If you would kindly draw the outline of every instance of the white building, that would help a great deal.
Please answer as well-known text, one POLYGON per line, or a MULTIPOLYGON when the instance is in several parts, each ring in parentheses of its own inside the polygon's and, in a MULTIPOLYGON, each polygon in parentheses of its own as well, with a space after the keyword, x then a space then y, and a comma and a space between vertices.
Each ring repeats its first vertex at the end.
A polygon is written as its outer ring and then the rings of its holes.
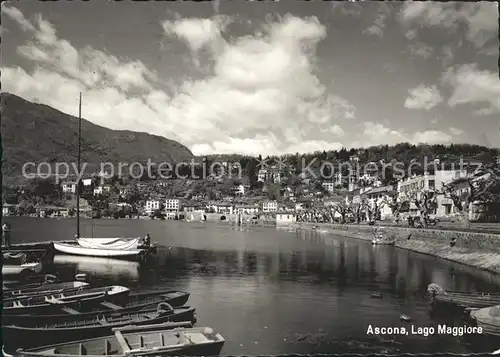
POLYGON ((380 211, 380 216, 381 220, 390 219, 392 216, 392 210, 388 204, 391 200, 388 192, 395 190, 392 186, 385 186, 383 187, 377 187, 373 188, 366 193, 368 199, 368 203, 373 210, 377 205, 380 211))
MULTIPOLYGON (((435 188, 440 191, 444 186, 452 182, 457 179, 467 176, 467 170, 436 170, 434 175, 435 181, 435 188)), ((454 207, 453 201, 443 195, 439 195, 436 200, 437 206, 436 212, 436 216, 442 217, 449 215, 454 214, 456 210, 454 207)))
POLYGON ((277 212, 278 208, 278 204, 276 200, 275 202, 274 200, 272 201, 266 201, 262 203, 262 211, 265 213, 273 212, 277 212))
POLYGON ((217 204, 216 207, 216 213, 223 214, 233 214, 234 212, 234 206, 230 204, 217 204))
POLYGON ((326 181, 322 183, 322 187, 327 191, 331 193, 334 192, 335 184, 333 181, 326 181))
POLYGON ((258 180, 260 182, 265 182, 267 178, 268 172, 268 171, 264 169, 260 169, 258 172, 258 176, 257 174, 258 180))
POLYGON ((65 193, 76 193, 77 185, 76 183, 72 182, 66 182, 62 184, 62 192, 65 193))
POLYGON ((103 186, 98 186, 93 189, 93 194, 95 195, 99 195, 104 193, 105 192, 109 192, 111 188, 109 185, 101 185, 103 186))
POLYGON ((160 209, 161 205, 160 201, 156 200, 147 200, 145 206, 145 211, 147 214, 151 214, 160 209))
POLYGON ((296 216, 294 213, 288 212, 281 212, 276 214, 276 225, 278 226, 283 225, 287 225, 292 224, 296 222, 296 216))
POLYGON ((178 212, 180 209, 180 199, 170 198, 165 200, 165 211, 168 212, 178 212))
POLYGON ((238 196, 243 196, 245 193, 245 186, 242 184, 239 185, 235 187, 234 188, 234 194, 238 196))
POLYGON ((257 214, 259 211, 259 207, 255 205, 236 205, 234 211, 234 213, 239 214, 257 214))
POLYGON ((275 170, 271 174, 271 176, 273 183, 280 183, 281 181, 281 176, 280 172, 275 170))

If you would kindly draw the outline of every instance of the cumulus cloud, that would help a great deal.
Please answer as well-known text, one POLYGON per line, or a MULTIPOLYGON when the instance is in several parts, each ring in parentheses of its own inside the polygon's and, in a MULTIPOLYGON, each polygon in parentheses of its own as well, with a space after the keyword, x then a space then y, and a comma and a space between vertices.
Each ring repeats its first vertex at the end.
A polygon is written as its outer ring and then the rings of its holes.
POLYGON ((353 143, 353 147, 365 147, 382 143, 389 145, 394 145, 403 142, 408 142, 416 144, 420 143, 437 144, 443 144, 450 143, 452 139, 452 136, 442 131, 434 130, 429 130, 410 134, 401 129, 395 130, 389 128, 380 123, 368 122, 364 122, 362 126, 362 131, 360 135, 363 138, 372 138, 367 140, 359 140, 353 143))
POLYGON ((409 95, 406 99, 405 103, 405 107, 411 109, 424 109, 429 110, 433 108, 443 101, 443 99, 439 91, 435 85, 431 86, 426 86, 423 84, 421 84, 415 88, 409 90, 409 95))
POLYGON ((213 60, 212 76, 188 80, 174 90, 169 90, 159 76, 139 61, 125 60, 88 46, 79 50, 58 35, 53 25, 39 15, 29 19, 11 5, 1 10, 34 39, 18 47, 18 54, 36 64, 31 72, 19 67, 2 67, 3 90, 46 104, 71 114, 76 112, 78 93, 83 91, 83 116, 97 124, 116 129, 142 130, 178 140, 189 147, 197 154, 238 152, 255 154, 321 150, 341 147, 337 139, 342 136, 344 121, 355 117, 355 107, 344 98, 328 93, 315 72, 315 48, 326 35, 326 29, 315 17, 299 18, 288 15, 278 21, 267 23, 258 34, 244 36, 226 41, 222 34, 229 20, 223 18, 205 19, 182 19, 161 22, 167 36, 172 36, 186 43, 194 56, 198 51, 209 51, 213 60), (317 133, 330 132, 328 139, 317 139, 317 133))
POLYGON ((498 79, 498 73, 491 72, 486 70, 480 70, 476 64, 468 64, 451 68, 444 73, 442 77, 442 82, 450 86, 453 91, 447 103, 452 107, 459 105, 468 104, 483 105, 483 108, 479 109, 479 113, 484 114, 489 114, 500 113, 500 82, 498 79))
POLYGON ((384 34, 384 30, 386 26, 386 22, 392 11, 392 7, 390 2, 380 2, 372 4, 376 4, 377 8, 376 17, 372 25, 363 30, 363 33, 376 36, 382 38, 384 34))
MULTIPOLYGON (((214 77, 187 83, 182 88, 182 95, 178 94, 172 98, 170 110, 187 121, 192 120, 194 116, 214 125, 213 137, 209 140, 204 132, 191 139, 201 142, 192 149, 201 154, 214 148, 219 152, 227 152, 232 147, 241 146, 241 150, 257 152, 268 150, 271 144, 274 152, 294 151, 299 144, 309 152, 317 147, 313 139, 306 137, 311 128, 321 129, 332 126, 332 122, 342 119, 353 118, 355 109, 351 104, 341 97, 327 94, 324 86, 313 72, 316 46, 326 35, 326 28, 314 17, 302 19, 287 15, 281 21, 267 24, 259 35, 241 37, 226 43, 220 36, 211 36, 219 45, 213 55, 215 62, 213 69, 214 77), (264 146, 262 136, 269 138, 264 146), (248 145, 251 138, 255 144, 248 145)), ((178 32, 175 36, 188 42, 187 37, 178 32)), ((207 48, 214 48, 210 45, 206 44, 207 48)), ((220 29, 213 33, 221 33, 220 29)), ((328 146, 328 142, 320 144, 328 146)))
POLYGON ((456 30, 461 24, 465 24, 467 30, 466 39, 474 44, 477 48, 481 48, 490 40, 497 38, 498 30, 498 6, 493 2, 460 3, 454 2, 433 2, 407 1, 404 4, 399 15, 400 21, 404 24, 408 26, 418 25, 422 26, 446 28, 452 30, 456 30))
POLYGON ((425 59, 427 59, 431 57, 434 51, 434 49, 430 46, 422 42, 418 42, 413 44, 408 45, 409 51, 411 55, 421 57, 425 59))
POLYGON ((457 128, 451 127, 450 126, 450 131, 452 134, 453 135, 458 136, 463 134, 465 132, 462 130, 457 128))

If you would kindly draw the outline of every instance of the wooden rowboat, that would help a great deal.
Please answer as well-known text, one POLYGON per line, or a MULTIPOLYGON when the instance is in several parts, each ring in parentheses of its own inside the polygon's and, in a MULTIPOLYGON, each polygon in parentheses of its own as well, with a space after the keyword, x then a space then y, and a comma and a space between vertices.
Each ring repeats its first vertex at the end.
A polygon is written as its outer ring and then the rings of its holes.
POLYGON ((3 291, 3 297, 4 301, 16 300, 22 298, 32 296, 41 295, 45 295, 57 293, 66 293, 72 291, 79 291, 90 288, 90 284, 83 282, 74 281, 76 282, 55 283, 53 284, 46 284, 31 288, 24 288, 12 289, 3 291))
POLYGON ((31 275, 23 279, 17 280, 3 280, 3 292, 10 290, 17 289, 22 289, 35 288, 44 285, 49 284, 56 283, 60 282, 57 276, 50 274, 42 274, 38 275, 31 275))
POLYGON ((12 276, 20 276, 24 275, 37 274, 41 272, 43 266, 41 262, 30 262, 16 265, 12 264, 8 265, 2 265, 2 276, 7 279, 12 276))
POLYGON ((447 291, 445 290, 437 284, 431 283, 428 287, 427 291, 430 297, 430 303, 434 311, 435 310, 453 310, 464 311, 467 309, 473 309, 489 307, 496 305, 500 305, 500 294, 490 293, 447 291))
POLYGON ((58 252, 66 254, 79 255, 84 256, 103 257, 118 258, 131 259, 135 259, 139 258, 143 256, 148 252, 144 249, 135 249, 127 250, 113 249, 91 248, 83 247, 76 242, 68 243, 62 243, 54 242, 54 249, 58 252))
POLYGON ((30 325, 37 324, 44 321, 65 321, 72 318, 76 315, 84 319, 92 319, 98 314, 106 314, 112 312, 123 313, 127 313, 148 310, 155 308, 161 303, 165 302, 174 307, 179 307, 184 305, 187 301, 189 297, 189 293, 185 292, 172 291, 170 292, 163 292, 159 294, 141 295, 143 294, 129 296, 127 302, 122 305, 116 305, 107 301, 100 300, 96 303, 94 308, 90 308, 88 312, 80 312, 74 309, 77 307, 72 307, 72 309, 64 309, 63 311, 56 309, 49 312, 37 312, 37 315, 32 314, 20 313, 15 315, 4 315, 2 320, 4 324, 11 324, 30 325))
POLYGON ((172 323, 142 326, 132 326, 114 329, 114 335, 42 347, 26 350, 17 350, 18 356, 29 357, 41 356, 46 357, 95 356, 154 356, 214 356, 219 355, 225 342, 222 336, 209 327, 188 328, 170 330, 172 323))
POLYGON ((493 337, 500 338, 500 306, 498 305, 479 309, 475 309, 470 312, 470 318, 474 321, 474 325, 482 328, 482 335, 487 335, 493 337))
POLYGON ((153 310, 129 313, 118 313, 112 312, 105 314, 97 314, 90 318, 82 318, 78 316, 70 316, 74 318, 61 321, 45 322, 41 321, 37 324, 32 326, 6 325, 4 324, 2 328, 5 344, 7 349, 26 348, 37 347, 42 340, 44 345, 67 342, 107 335, 112 333, 112 328, 122 327, 130 325, 135 326, 157 324, 167 322, 183 322, 185 327, 191 327, 195 321, 194 313, 195 309, 190 307, 174 308, 168 306, 165 304, 153 310), (168 309, 163 309, 164 305, 168 309))
POLYGON ((88 308, 99 304, 105 303, 110 300, 116 300, 126 297, 130 291, 128 288, 121 286, 111 286, 102 288, 88 289, 81 291, 75 291, 64 293, 59 293, 26 297, 15 300, 5 301, 3 305, 3 315, 7 315, 12 314, 17 315, 59 311, 60 309, 77 308, 88 308))

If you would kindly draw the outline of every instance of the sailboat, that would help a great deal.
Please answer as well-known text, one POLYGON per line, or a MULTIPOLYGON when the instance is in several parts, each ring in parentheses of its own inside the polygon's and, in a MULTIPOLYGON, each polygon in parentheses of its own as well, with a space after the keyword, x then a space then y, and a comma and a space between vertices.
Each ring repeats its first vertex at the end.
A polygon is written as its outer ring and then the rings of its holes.
MULTIPOLYGON (((75 255, 99 257, 131 258, 144 257, 149 252, 151 247, 149 234, 144 238, 140 237, 128 238, 119 237, 111 238, 84 238, 80 236, 80 177, 78 177, 76 188, 76 207, 77 229, 74 241, 67 241, 63 243, 57 242, 53 243, 54 249, 58 252, 75 255)), ((80 92, 79 103, 78 132, 78 151, 77 160, 78 174, 81 170, 81 123, 82 95, 80 92)))

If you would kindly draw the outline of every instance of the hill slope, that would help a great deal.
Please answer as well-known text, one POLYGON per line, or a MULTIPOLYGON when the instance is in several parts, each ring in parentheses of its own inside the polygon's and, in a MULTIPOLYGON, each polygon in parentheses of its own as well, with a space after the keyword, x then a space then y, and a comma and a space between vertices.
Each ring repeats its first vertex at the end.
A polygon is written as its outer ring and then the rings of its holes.
MULTIPOLYGON (((11 93, 1 93, 0 97, 1 101, 1 127, 3 143, 3 150, 2 171, 6 177, 20 177, 23 163, 30 162, 41 163, 76 162, 77 144, 78 118, 61 112, 49 106, 30 102, 11 93)), ((179 162, 194 157, 191 151, 183 145, 177 142, 163 137, 140 132, 113 130, 94 124, 82 118, 82 162, 90 163, 89 168, 98 168, 100 163, 107 162, 117 163, 122 162, 130 164, 134 162, 146 163, 149 158, 154 163, 169 162, 179 162)))

